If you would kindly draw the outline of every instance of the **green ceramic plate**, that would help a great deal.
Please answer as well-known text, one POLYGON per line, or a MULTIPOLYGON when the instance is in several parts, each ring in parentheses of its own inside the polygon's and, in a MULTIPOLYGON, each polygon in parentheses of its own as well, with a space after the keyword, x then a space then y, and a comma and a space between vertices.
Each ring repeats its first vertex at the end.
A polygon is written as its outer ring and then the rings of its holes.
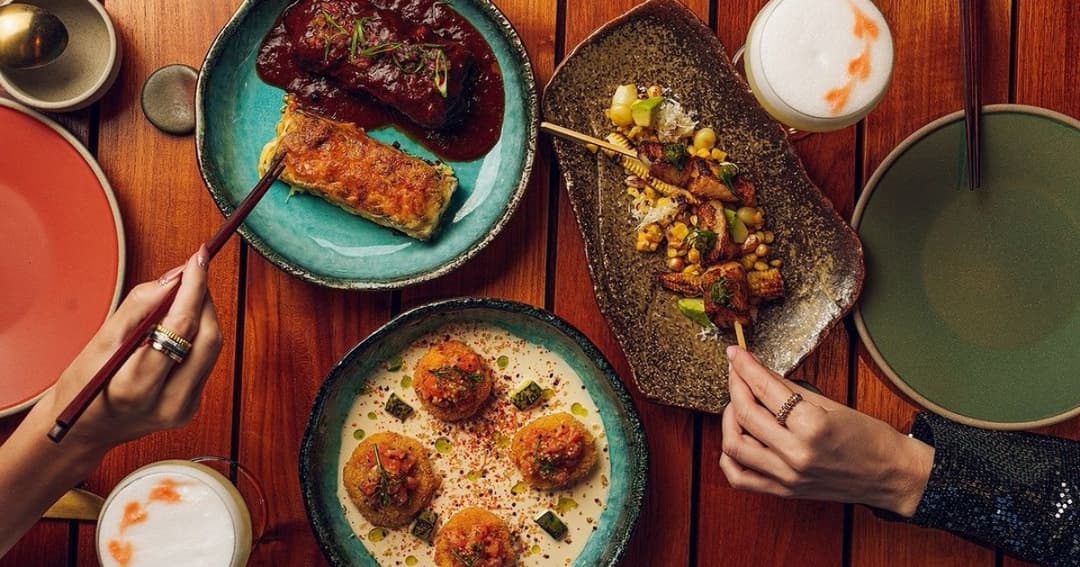
MULTIPOLYGON (((273 186, 239 231, 266 258, 285 271, 312 282, 333 287, 357 289, 399 288, 437 277, 459 267, 492 240, 508 220, 525 190, 535 154, 539 110, 534 76, 522 42, 504 15, 488 0, 455 0, 452 7, 468 19, 484 36, 493 49, 502 70, 506 103, 500 140, 487 155, 469 162, 450 162, 461 184, 444 216, 439 236, 425 244, 350 214, 318 198, 302 194, 288 199, 288 188, 281 182, 273 186)), ((259 178, 256 166, 261 147, 274 136, 284 92, 259 80, 254 63, 261 41, 279 14, 292 0, 245 0, 211 45, 201 70, 196 95, 197 123, 196 138, 199 166, 211 194, 223 213, 229 214, 259 178)), ((407 152, 432 160, 436 156, 392 126, 372 131, 372 136, 387 142, 398 141, 407 152)))
POLYGON ((1015 105, 986 106, 982 120, 982 187, 972 193, 966 186, 963 115, 955 112, 923 127, 891 153, 871 178, 857 205, 854 222, 866 249, 867 278, 856 319, 859 333, 877 363, 898 387, 927 408, 961 422, 998 429, 1022 429, 1055 423, 1080 413, 1080 313, 1077 289, 1080 257, 1080 121, 1044 109, 1015 105))
POLYGON ((379 564, 352 531, 337 495, 341 434, 354 400, 363 390, 366 381, 382 364, 408 348, 415 340, 451 322, 478 322, 497 326, 520 338, 543 347, 562 358, 579 377, 602 418, 610 463, 610 477, 606 505, 574 566, 593 567, 616 565, 626 546, 638 516, 647 482, 648 444, 633 402, 608 361, 582 333, 554 314, 527 304, 488 298, 461 298, 432 303, 401 314, 354 347, 331 371, 318 392, 301 447, 299 472, 305 506, 319 544, 332 565, 373 567, 379 564))

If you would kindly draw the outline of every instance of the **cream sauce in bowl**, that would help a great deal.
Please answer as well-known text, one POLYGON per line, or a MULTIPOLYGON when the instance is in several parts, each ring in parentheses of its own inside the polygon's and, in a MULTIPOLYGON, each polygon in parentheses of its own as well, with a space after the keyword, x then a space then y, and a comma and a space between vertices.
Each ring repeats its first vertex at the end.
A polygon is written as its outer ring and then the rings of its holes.
MULTIPOLYGON (((474 506, 485 508, 506 521, 518 541, 522 565, 571 565, 596 525, 607 499, 610 466, 601 416, 581 380, 563 359, 543 346, 529 342, 493 325, 478 323, 451 323, 421 338, 370 376, 366 390, 355 399, 345 428, 341 431, 340 470, 364 436, 381 431, 392 431, 415 438, 428 450, 434 468, 443 480, 431 506, 442 524, 463 507, 474 506), (564 491, 542 491, 527 487, 510 459, 510 442, 515 432, 534 418, 557 412, 572 413, 596 438, 599 461, 588 478, 564 491), (441 422, 423 409, 412 387, 412 373, 418 359, 433 345, 448 339, 460 340, 481 354, 496 375, 490 400, 475 417, 458 423, 441 422), (510 402, 509 395, 521 381, 531 379, 545 389, 545 398, 522 412, 510 402), (565 541, 556 541, 533 521, 547 510, 553 510, 569 528, 565 541), (415 409, 404 422, 386 412, 384 405, 392 392, 415 409)), ((383 565, 404 564, 411 555, 421 564, 433 563, 433 547, 413 536, 407 528, 393 530, 377 528, 364 519, 349 498, 339 475, 337 494, 354 533, 383 565)))
POLYGON ((362 439, 379 432, 393 432, 413 437, 425 448, 442 483, 428 507, 438 515, 435 534, 457 511, 470 506, 485 508, 508 523, 519 558, 517 565, 588 566, 617 564, 640 510, 647 474, 647 444, 631 400, 607 361, 584 336, 556 316, 528 305, 493 299, 463 298, 422 306, 398 317, 354 347, 332 371, 319 392, 301 449, 300 475, 305 505, 322 549, 332 565, 434 565, 434 547, 411 533, 411 524, 394 530, 370 525, 349 498, 342 482, 342 469, 362 439), (510 459, 511 439, 521 427, 539 417, 569 412, 594 436, 598 459, 589 476, 565 490, 545 491, 528 487, 510 459), (463 341, 487 361, 495 377, 491 398, 473 418, 455 423, 438 421, 423 408, 411 386, 416 362, 432 345, 449 339, 463 341), (544 389, 544 395, 531 407, 520 411, 509 399, 520 383, 531 380, 544 389), (548 510, 555 513, 567 527, 567 537, 556 541, 534 521, 548 510), (403 421, 388 412, 385 404, 393 395, 413 408, 413 413, 403 421))

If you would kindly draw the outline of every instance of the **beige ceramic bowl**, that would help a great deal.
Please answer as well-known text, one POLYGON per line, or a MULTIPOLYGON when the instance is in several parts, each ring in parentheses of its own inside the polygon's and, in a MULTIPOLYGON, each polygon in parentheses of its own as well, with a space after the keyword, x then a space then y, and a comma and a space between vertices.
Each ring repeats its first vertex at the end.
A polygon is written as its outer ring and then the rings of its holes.
POLYGON ((41 110, 59 112, 78 110, 89 106, 102 97, 115 81, 119 72, 122 55, 121 43, 110 18, 100 3, 94 0, 19 0, 40 7, 56 15, 67 28, 69 36, 68 46, 59 58, 46 66, 34 69, 12 69, 0 68, 0 86, 13 98, 27 105, 41 110))

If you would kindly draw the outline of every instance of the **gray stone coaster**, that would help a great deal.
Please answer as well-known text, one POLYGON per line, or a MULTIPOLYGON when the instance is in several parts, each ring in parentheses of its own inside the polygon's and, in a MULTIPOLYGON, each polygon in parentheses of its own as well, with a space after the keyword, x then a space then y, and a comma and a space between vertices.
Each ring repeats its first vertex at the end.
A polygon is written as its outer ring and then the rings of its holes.
POLYGON ((157 128, 167 133, 180 136, 187 135, 193 132, 195 127, 195 93, 198 73, 196 69, 182 64, 173 64, 162 67, 151 73, 144 83, 141 94, 141 104, 144 115, 157 128))

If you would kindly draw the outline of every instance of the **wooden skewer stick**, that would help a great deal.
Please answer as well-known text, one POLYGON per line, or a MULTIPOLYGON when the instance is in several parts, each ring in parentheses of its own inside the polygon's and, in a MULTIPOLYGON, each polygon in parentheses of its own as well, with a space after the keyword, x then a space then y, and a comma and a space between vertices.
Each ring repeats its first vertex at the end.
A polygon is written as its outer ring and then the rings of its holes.
POLYGON ((633 158, 638 158, 636 152, 616 145, 606 141, 548 122, 542 122, 540 128, 549 134, 581 143, 588 144, 592 144, 600 148, 633 158))
MULTIPOLYGON (((540 126, 543 131, 553 135, 581 143, 588 144, 592 144, 600 148, 607 150, 636 159, 638 157, 635 152, 608 142, 561 126, 548 122, 542 122, 540 126)), ((743 325, 739 322, 735 320, 734 325, 738 345, 743 348, 747 348, 745 339, 743 325)))
POLYGON ((736 335, 738 345, 745 350, 747 347, 744 334, 744 330, 742 324, 738 321, 734 321, 734 328, 736 335))

